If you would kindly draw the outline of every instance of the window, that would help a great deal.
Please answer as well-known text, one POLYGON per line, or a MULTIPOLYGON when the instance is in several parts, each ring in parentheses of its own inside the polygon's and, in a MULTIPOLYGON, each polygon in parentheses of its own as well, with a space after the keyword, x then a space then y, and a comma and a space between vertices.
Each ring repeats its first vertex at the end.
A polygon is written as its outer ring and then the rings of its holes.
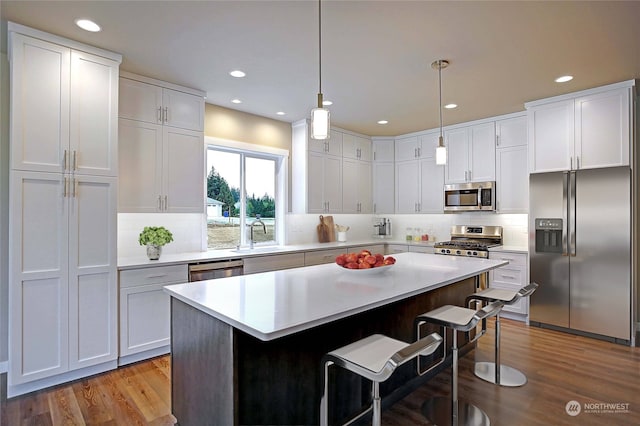
POLYGON ((224 249, 250 245, 251 235, 255 245, 273 245, 283 242, 284 231, 283 227, 286 195, 285 191, 287 151, 255 145, 206 138, 208 143, 207 150, 207 175, 206 179, 207 197, 207 224, 206 228, 208 249, 224 249))

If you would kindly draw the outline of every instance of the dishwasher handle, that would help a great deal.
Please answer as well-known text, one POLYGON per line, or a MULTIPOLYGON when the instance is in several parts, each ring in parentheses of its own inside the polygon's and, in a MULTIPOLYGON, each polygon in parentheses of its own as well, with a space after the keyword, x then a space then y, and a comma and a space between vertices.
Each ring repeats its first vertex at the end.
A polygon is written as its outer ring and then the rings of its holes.
POLYGON ((243 259, 236 259, 234 260, 223 261, 213 262, 209 262, 189 265, 189 272, 208 271, 221 269, 225 269, 243 266, 243 259))

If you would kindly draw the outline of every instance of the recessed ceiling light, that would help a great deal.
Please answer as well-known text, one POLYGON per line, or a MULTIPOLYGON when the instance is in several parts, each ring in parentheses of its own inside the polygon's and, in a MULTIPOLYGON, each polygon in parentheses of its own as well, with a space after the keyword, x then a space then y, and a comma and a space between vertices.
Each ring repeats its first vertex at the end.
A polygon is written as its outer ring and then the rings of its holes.
POLYGON ((240 70, 234 70, 229 73, 229 74, 234 77, 239 78, 245 77, 246 75, 246 73, 240 70))
POLYGON ((378 121, 377 122, 377 123, 382 125, 387 124, 388 124, 388 120, 380 120, 378 121))
POLYGON ((569 81, 573 79, 573 76, 569 75, 564 75, 566 76, 562 76, 555 79, 555 82, 560 83, 568 82, 569 81))
POLYGON ((458 105, 454 103, 452 103, 445 105, 444 108, 448 109, 452 109, 457 108, 458 105))
POLYGON ((322 102, 323 106, 329 106, 333 104, 333 102, 329 100, 325 100, 322 102))
POLYGON ((285 112, 281 111, 277 112, 276 114, 281 116, 286 114, 285 112))
POLYGON ((88 19, 76 19, 75 22, 77 26, 87 31, 92 32, 97 32, 101 31, 101 27, 96 23, 88 19))
POLYGON ((242 101, 238 99, 235 99, 231 100, 232 103, 237 104, 241 104, 242 102, 242 101))

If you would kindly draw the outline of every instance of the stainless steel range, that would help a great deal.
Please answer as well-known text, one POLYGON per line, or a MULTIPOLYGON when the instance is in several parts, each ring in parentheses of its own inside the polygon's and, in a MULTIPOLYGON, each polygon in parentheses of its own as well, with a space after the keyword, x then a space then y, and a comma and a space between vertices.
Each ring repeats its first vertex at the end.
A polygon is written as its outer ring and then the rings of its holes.
POLYGON ((489 248, 502 245, 502 226, 477 226, 455 225, 451 229, 451 240, 434 244, 436 254, 489 258, 489 248))

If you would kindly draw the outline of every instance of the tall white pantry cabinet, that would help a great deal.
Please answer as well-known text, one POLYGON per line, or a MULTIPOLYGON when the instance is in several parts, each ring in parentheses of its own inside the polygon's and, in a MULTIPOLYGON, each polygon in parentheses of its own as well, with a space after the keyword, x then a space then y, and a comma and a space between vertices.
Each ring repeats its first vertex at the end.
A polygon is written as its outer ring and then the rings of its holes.
POLYGON ((117 186, 117 116, 120 55, 9 22, 9 48, 11 91, 11 124, 9 304, 9 359, 8 396, 14 396, 116 367, 117 349, 117 259, 116 254, 117 186))

